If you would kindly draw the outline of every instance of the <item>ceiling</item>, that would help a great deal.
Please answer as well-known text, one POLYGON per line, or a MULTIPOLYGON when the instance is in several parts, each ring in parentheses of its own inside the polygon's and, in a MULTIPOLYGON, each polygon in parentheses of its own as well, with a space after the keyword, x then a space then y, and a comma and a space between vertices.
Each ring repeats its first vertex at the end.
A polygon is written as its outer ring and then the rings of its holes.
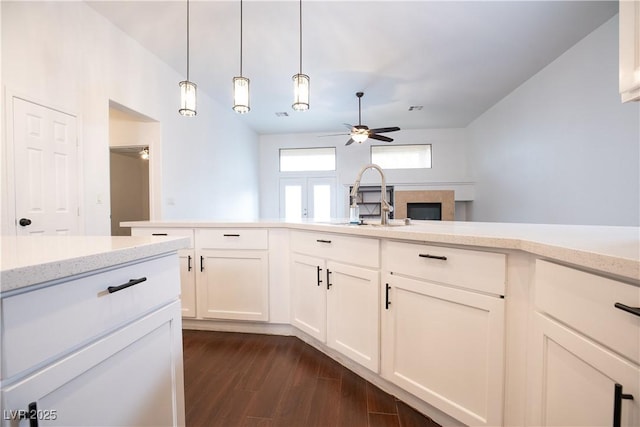
MULTIPOLYGON (((292 76, 299 72, 299 1, 245 0, 243 6, 243 75, 251 79, 251 111, 240 119, 259 134, 311 132, 341 132, 346 130, 343 123, 358 124, 357 90, 365 92, 362 102, 362 123, 372 127, 398 126, 404 129, 453 128, 465 126, 592 31, 617 13, 618 1, 373 1, 331 1, 307 0, 303 2, 303 72, 311 78, 310 110, 298 113, 292 110, 292 76), (422 106, 421 110, 408 111, 410 106, 422 106), (277 117, 276 112, 287 112, 287 117, 277 117)), ((240 39, 240 1, 190 0, 190 80, 222 105, 232 106, 232 77, 239 75, 240 39)), ((144 1, 88 1, 89 5, 181 74, 186 77, 186 1, 144 1)), ((179 84, 176 80, 176 111, 179 84)))

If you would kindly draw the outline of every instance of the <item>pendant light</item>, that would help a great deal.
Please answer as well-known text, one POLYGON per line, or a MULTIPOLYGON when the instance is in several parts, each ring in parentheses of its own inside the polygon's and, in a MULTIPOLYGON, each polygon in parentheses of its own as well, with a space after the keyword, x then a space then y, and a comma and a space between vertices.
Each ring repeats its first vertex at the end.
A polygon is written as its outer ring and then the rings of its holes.
POLYGON ((250 111, 249 100, 249 86, 250 82, 248 78, 242 76, 243 30, 243 1, 240 0, 240 77, 233 77, 233 95, 234 101, 233 110, 241 114, 246 113, 250 111))
POLYGON ((196 109, 196 91, 197 87, 195 83, 189 81, 189 0, 187 0, 187 15, 186 24, 187 22, 186 53, 187 62, 186 71, 187 80, 179 82, 180 92, 180 104, 179 113, 185 116, 194 116, 197 114, 196 109))
POLYGON ((292 108, 297 111, 305 111, 309 109, 309 85, 310 81, 308 75, 302 74, 302 0, 299 0, 299 17, 300 31, 299 35, 300 47, 300 62, 299 73, 293 76, 294 90, 294 101, 292 108))

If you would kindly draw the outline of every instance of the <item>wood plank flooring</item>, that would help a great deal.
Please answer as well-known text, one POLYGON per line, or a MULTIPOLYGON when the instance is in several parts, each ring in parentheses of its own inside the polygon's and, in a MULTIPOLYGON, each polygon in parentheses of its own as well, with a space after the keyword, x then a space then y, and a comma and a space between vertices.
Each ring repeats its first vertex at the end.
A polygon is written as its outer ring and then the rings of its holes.
POLYGON ((355 374, 333 360, 297 338, 282 336, 183 330, 186 421, 187 427, 239 426, 286 427, 290 426, 399 427, 440 427, 436 423, 355 374))

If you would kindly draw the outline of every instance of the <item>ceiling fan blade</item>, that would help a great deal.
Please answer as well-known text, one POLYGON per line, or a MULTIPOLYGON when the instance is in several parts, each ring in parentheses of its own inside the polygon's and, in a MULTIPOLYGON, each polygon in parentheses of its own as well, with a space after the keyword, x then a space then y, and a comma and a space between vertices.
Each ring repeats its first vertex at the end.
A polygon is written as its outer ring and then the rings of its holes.
POLYGON ((378 140, 386 142, 392 142, 393 140, 394 139, 385 136, 379 135, 373 133, 369 135, 369 138, 378 140))
POLYGON ((342 133, 340 134, 332 134, 322 135, 318 135, 318 137, 322 137, 339 136, 346 136, 351 134, 346 134, 342 133))
POLYGON ((401 129, 398 127, 384 127, 386 128, 382 128, 370 129, 371 133, 382 133, 389 132, 398 131, 401 129))
POLYGON ((343 123, 343 125, 347 127, 349 129, 353 128, 353 125, 347 124, 348 123, 343 123))
POLYGON ((345 145, 347 146, 352 144, 352 143, 356 141, 352 138, 350 138, 345 145))

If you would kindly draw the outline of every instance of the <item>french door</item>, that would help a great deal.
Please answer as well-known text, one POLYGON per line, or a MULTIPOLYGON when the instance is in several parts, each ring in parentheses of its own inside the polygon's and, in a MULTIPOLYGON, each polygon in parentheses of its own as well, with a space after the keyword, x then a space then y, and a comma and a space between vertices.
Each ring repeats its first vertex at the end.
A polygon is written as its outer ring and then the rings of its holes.
POLYGON ((296 221, 307 219, 318 221, 326 221, 336 217, 336 180, 332 177, 300 177, 296 178, 280 178, 280 217, 289 221, 296 221))

